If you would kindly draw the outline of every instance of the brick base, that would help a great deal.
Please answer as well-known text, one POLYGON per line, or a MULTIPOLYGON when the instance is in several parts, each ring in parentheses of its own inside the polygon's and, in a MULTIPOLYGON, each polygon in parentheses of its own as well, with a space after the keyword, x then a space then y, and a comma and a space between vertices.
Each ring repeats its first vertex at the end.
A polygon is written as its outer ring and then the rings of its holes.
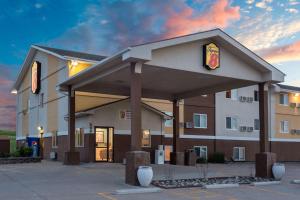
POLYGON ((143 151, 130 151, 126 153, 126 163, 125 180, 126 184, 135 185, 139 185, 139 182, 137 176, 137 171, 139 166, 149 166, 150 164, 150 153, 143 151))
POLYGON ((78 152, 65 152, 64 161, 64 165, 79 165, 80 163, 80 153, 78 152))
POLYGON ((172 152, 170 153, 170 157, 171 161, 170 159, 170 164, 177 165, 184 165, 185 163, 184 156, 184 152, 172 152))
POLYGON ((267 152, 262 152, 264 153, 260 153, 256 154, 256 177, 271 178, 273 177, 272 171, 272 167, 273 165, 276 161, 276 155, 275 153, 267 152))

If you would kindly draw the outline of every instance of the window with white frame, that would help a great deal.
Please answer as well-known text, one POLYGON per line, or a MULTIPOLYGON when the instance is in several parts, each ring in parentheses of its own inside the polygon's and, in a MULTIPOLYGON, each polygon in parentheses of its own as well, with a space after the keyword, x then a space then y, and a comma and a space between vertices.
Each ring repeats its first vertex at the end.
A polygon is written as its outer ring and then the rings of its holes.
POLYGON ((207 160, 207 146, 194 146, 195 154, 196 152, 197 157, 202 158, 206 160, 207 160))
POLYGON ((286 107, 289 103, 288 94, 284 93, 281 93, 280 96, 280 105, 285 105, 286 107))
POLYGON ((52 132, 52 148, 57 148, 58 147, 57 143, 58 145, 57 140, 57 131, 53 131, 55 132, 52 132))
POLYGON ((238 100, 238 90, 237 89, 234 89, 226 91, 226 98, 228 98, 234 100, 238 100))
POLYGON ((256 89, 254 92, 254 101, 259 101, 259 93, 256 89))
MULTIPOLYGON (((165 126, 166 127, 173 127, 173 119, 168 119, 170 120, 165 120, 165 124, 164 122, 165 126)), ((170 116, 173 116, 173 113, 171 112, 163 112, 166 114, 170 116)))
POLYGON ((150 130, 143 130, 142 139, 142 147, 151 147, 151 137, 150 130))
POLYGON ((238 125, 237 120, 237 118, 235 117, 226 117, 226 129, 237 130, 238 125))
POLYGON ((245 147, 234 147, 233 150, 233 160, 236 161, 245 161, 245 147))
POLYGON ((289 133, 288 121, 284 120, 282 121, 280 121, 280 132, 283 133, 289 133))
POLYGON ((258 119, 254 119, 254 130, 260 130, 260 120, 258 119))
POLYGON ((194 128, 207 128, 207 114, 202 114, 194 113, 193 116, 193 120, 194 128))
POLYGON ((75 147, 84 147, 84 129, 82 128, 76 128, 75 137, 75 147))

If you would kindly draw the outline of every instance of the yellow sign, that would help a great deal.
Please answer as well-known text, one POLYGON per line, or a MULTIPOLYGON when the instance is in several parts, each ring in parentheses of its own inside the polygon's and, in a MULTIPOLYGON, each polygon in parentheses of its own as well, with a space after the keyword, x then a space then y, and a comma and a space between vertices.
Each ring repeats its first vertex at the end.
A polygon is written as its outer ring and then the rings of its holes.
POLYGON ((213 43, 209 43, 211 44, 204 45, 203 50, 204 65, 207 69, 211 70, 215 70, 216 68, 220 67, 220 51, 219 47, 215 44, 213 43))

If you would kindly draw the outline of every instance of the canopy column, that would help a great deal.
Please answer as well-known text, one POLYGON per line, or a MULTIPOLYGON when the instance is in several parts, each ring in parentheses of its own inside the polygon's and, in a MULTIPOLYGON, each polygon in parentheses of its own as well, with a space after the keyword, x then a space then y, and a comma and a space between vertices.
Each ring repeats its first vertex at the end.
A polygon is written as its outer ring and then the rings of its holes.
POLYGON ((269 122, 268 117, 269 119, 268 112, 269 114, 268 108, 269 110, 268 102, 269 102, 268 98, 268 94, 269 84, 265 82, 258 84, 259 92, 259 114, 260 122, 259 151, 260 151, 256 156, 256 176, 259 177, 272 177, 272 166, 276 161, 276 154, 270 152, 269 143, 269 122))
POLYGON ((130 149, 132 150, 126 153, 126 162, 125 183, 133 185, 139 185, 137 177, 137 171, 140 166, 146 166, 150 165, 150 154, 147 152, 141 150, 142 133, 141 112, 141 107, 142 85, 142 79, 141 75, 142 71, 142 63, 131 63, 130 76, 131 80, 130 81, 130 94, 131 116, 131 140, 130 149))
POLYGON ((173 99, 173 151, 171 154, 171 164, 178 165, 184 165, 184 154, 183 152, 179 152, 179 146, 180 128, 180 124, 179 120, 180 112, 179 100, 175 99, 174 101, 173 99))
POLYGON ((68 111, 69 109, 68 118, 68 150, 69 151, 65 152, 64 160, 64 164, 67 165, 76 165, 80 164, 80 156, 79 152, 76 152, 75 147, 75 93, 74 89, 73 91, 71 86, 68 86, 68 111))

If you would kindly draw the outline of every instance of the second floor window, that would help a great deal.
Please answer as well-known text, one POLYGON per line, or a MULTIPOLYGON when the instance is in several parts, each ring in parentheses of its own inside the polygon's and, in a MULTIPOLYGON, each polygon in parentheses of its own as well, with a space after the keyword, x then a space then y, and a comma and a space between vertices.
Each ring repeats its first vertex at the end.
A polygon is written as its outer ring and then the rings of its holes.
POLYGON ((238 127, 237 122, 237 118, 233 117, 226 117, 226 129, 237 130, 237 125, 238 127))
POLYGON ((228 98, 234 100, 238 100, 238 93, 237 89, 234 89, 226 91, 226 98, 228 98))
POLYGON ((258 91, 254 91, 254 101, 259 101, 259 95, 258 91))
POLYGON ((194 129, 195 128, 207 128, 207 114, 199 114, 195 113, 193 116, 194 129))
POLYGON ((260 120, 258 119, 254 119, 254 130, 260 130, 260 120))
POLYGON ((280 104, 283 105, 288 105, 289 104, 288 95, 289 94, 280 94, 280 104))
MULTIPOLYGON (((169 119, 171 120, 165 120, 165 121, 164 125, 165 123, 165 127, 173 127, 173 119, 169 119)), ((171 112, 163 112, 166 114, 170 116, 173 116, 173 113, 171 112)))

